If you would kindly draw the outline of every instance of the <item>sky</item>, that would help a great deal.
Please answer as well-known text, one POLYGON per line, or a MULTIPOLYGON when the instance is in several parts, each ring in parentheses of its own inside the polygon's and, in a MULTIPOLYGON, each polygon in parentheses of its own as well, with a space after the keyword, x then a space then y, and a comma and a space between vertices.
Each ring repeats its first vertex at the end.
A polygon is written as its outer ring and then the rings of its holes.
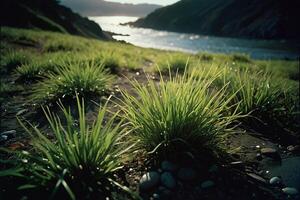
POLYGON ((172 4, 180 0, 150 0, 152 1, 146 0, 105 0, 108 1, 114 2, 129 3, 137 4, 140 3, 149 3, 153 4, 168 5, 172 4))

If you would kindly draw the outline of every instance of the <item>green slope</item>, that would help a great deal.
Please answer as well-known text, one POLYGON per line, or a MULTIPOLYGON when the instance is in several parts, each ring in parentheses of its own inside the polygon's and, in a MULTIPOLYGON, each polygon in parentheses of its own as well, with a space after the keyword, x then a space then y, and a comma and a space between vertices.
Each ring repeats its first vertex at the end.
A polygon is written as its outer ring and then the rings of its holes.
POLYGON ((101 39, 109 39, 103 32, 99 25, 94 22, 75 13, 70 9, 61 5, 55 0, 5 0, 1 2, 1 26, 7 26, 25 28, 33 28, 37 29, 54 31, 64 33, 68 33, 87 37, 91 37, 101 39))

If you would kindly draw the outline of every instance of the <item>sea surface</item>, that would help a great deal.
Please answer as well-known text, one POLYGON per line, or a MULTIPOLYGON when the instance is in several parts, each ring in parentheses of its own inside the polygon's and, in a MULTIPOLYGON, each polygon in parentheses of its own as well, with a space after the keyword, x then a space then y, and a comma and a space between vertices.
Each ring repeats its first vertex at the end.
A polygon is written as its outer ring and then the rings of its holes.
POLYGON ((238 53, 247 54, 256 59, 295 59, 299 58, 300 52, 300 46, 299 42, 295 42, 282 40, 278 41, 247 39, 243 39, 218 37, 194 34, 176 33, 177 32, 162 31, 146 28, 138 28, 127 25, 120 25, 128 22, 132 22, 138 19, 137 17, 117 16, 100 16, 98 17, 90 17, 88 18, 98 23, 103 30, 112 32, 121 35, 113 35, 114 39, 128 42, 137 46, 151 48, 179 51, 194 53, 202 52, 221 53, 238 53))

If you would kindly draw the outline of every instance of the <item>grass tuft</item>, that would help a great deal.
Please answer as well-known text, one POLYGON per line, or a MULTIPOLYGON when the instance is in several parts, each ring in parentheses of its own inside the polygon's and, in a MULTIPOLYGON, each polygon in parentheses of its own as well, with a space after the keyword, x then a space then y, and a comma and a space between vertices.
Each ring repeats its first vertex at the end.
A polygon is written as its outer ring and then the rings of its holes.
POLYGON ((251 63, 252 61, 249 55, 241 54, 232 54, 232 61, 236 62, 247 63, 251 63))
POLYGON ((207 79, 195 79, 191 76, 185 74, 182 76, 170 77, 170 81, 161 80, 159 86, 152 80, 148 79, 148 86, 141 85, 137 81, 133 81, 132 84, 138 97, 127 92, 123 91, 124 102, 121 108, 125 114, 125 118, 129 120, 131 128, 134 129, 134 136, 139 142, 141 148, 149 152, 155 152, 160 155, 170 155, 173 153, 182 153, 185 151, 195 150, 196 152, 203 151, 207 149, 211 152, 216 151, 221 148, 222 137, 231 130, 230 126, 239 116, 235 113, 227 115, 229 108, 228 106, 234 95, 226 98, 225 92, 226 87, 211 93, 210 88, 213 81, 217 76, 207 79))
POLYGON ((0 72, 5 73, 11 72, 12 71, 17 67, 23 64, 29 63, 30 59, 29 55, 24 53, 20 51, 10 51, 3 55, 1 55, 0 70, 0 72))
MULTIPOLYGON (((105 117, 107 113, 106 105, 100 109, 97 117, 92 125, 88 124, 86 119, 84 102, 79 100, 77 95, 77 100, 78 116, 73 117, 70 109, 66 109, 60 102, 60 107, 64 114, 62 120, 55 114, 51 112, 49 108, 45 108, 44 112, 49 124, 53 138, 50 140, 42 130, 30 124, 30 128, 28 126, 21 123, 31 138, 33 150, 29 152, 25 151, 17 152, 19 159, 16 164, 16 168, 0 172, 0 176, 20 176, 26 179, 27 184, 18 188, 42 188, 43 195, 48 194, 48 197, 54 197, 66 199, 66 194, 71 199, 104 199, 110 196, 115 186, 114 173, 121 168, 123 162, 131 148, 124 138, 128 133, 126 130, 121 128, 121 122, 115 123, 116 114, 108 119, 105 117)), ((27 194, 31 195, 30 190, 27 194)))
POLYGON ((33 93, 31 96, 31 100, 36 103, 42 104, 46 104, 57 101, 59 99, 75 99, 74 93, 78 93, 80 97, 89 97, 99 95, 105 95, 112 81, 112 76, 107 73, 102 65, 98 65, 92 62, 75 62, 69 63, 65 62, 63 67, 57 69, 57 73, 49 73, 46 77, 46 79, 36 84, 33 88, 33 93))
POLYGON ((297 107, 297 100, 295 100, 295 94, 293 94, 285 83, 287 80, 276 78, 275 80, 271 73, 261 71, 251 72, 251 73, 247 70, 228 74, 228 81, 230 81, 230 89, 231 93, 237 93, 233 100, 233 104, 240 102, 238 109, 238 112, 245 114, 249 114, 247 118, 243 118, 243 122, 248 126, 259 131, 263 128, 268 128, 270 132, 280 127, 286 129, 295 129, 294 125, 289 124, 288 121, 295 122, 295 116, 299 111, 299 107, 297 107))

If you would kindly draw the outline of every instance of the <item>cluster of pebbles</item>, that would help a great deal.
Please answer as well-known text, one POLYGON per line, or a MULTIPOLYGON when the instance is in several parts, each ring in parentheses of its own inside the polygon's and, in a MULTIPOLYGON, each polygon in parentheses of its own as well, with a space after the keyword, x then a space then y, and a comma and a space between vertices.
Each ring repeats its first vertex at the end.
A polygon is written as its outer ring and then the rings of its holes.
MULTIPOLYGON (((154 199, 172 199, 176 190, 184 184, 193 182, 198 179, 199 174, 196 169, 189 167, 181 167, 169 161, 165 160, 161 164, 160 168, 155 171, 150 171, 144 174, 140 179, 139 184, 139 188, 143 197, 143 193, 147 194, 151 193, 153 194, 145 198, 154 199)), ((203 190, 211 188, 215 186, 215 181, 208 179, 206 180, 202 180, 197 186, 203 190)), ((213 165, 210 169, 211 173, 212 171, 217 170, 217 166, 213 165)))

